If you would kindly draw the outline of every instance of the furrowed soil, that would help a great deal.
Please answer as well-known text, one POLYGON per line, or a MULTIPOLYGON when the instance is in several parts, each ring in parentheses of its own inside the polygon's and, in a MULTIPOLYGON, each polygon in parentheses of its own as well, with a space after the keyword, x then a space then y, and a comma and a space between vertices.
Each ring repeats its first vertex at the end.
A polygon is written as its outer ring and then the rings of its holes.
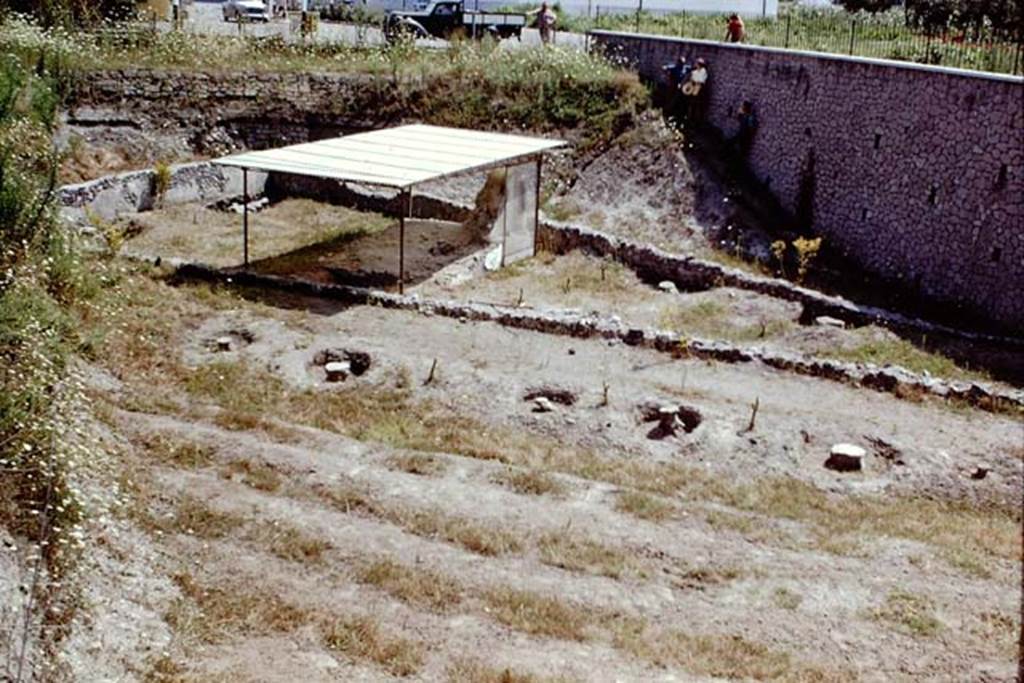
MULTIPOLYGON (((681 359, 598 340, 557 337, 482 323, 202 285, 171 285, 160 273, 115 260, 101 264, 111 284, 94 322, 107 340, 91 354, 89 384, 124 465, 120 483, 132 501, 101 530, 112 559, 96 571, 118 577, 104 594, 138 630, 118 631, 106 620, 80 624, 63 658, 75 675, 152 680, 393 680, 459 681, 766 680, 787 681, 1012 680, 1019 624, 1021 423, 1013 417, 920 402, 762 368, 681 359), (664 435, 644 419, 645 403, 683 405, 699 414, 699 425, 664 435), (858 443, 869 449, 863 472, 837 473, 822 466, 832 443, 858 443), (345 356, 370 360, 366 372, 328 383, 322 363, 345 356), (545 413, 525 396, 553 397, 545 413), (983 480, 970 477, 983 462, 991 470, 983 480)), ((535 260, 510 279, 483 280, 487 293, 536 267, 532 281, 542 288, 545 269, 599 267, 570 256, 567 262, 535 260)), ((654 290, 625 307, 652 318, 662 316, 654 290)), ((616 292, 591 287, 579 305, 617 305, 616 292)))

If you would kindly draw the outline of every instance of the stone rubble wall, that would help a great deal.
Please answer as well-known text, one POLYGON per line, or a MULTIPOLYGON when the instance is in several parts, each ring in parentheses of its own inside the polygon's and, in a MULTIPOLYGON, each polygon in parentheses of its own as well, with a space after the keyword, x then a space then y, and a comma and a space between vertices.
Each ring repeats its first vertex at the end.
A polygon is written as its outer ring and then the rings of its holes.
POLYGON ((904 290, 986 320, 1014 333, 1024 329, 1024 78, 894 62, 657 36, 593 31, 590 43, 635 69, 649 82, 662 81, 661 67, 682 55, 709 60, 710 81, 706 89, 705 119, 728 137, 737 133, 736 110, 745 99, 753 103, 760 122, 748 160, 753 171, 803 226, 811 226, 830 246, 868 271, 904 290))
MULTIPOLYGON (((158 199, 164 206, 197 202, 205 202, 242 195, 243 183, 241 169, 215 165, 209 162, 197 162, 170 166, 170 183, 162 199, 155 196, 156 172, 152 169, 117 174, 77 184, 62 186, 57 193, 64 217, 72 222, 88 224, 94 216, 104 220, 111 220, 124 213, 131 213, 154 209, 158 199)), ((263 194, 267 174, 250 170, 248 181, 250 196, 263 194)))
POLYGON ((808 359, 800 355, 770 351, 760 347, 745 347, 730 343, 683 337, 675 333, 649 328, 627 328, 618 319, 564 312, 540 312, 509 306, 440 300, 422 299, 417 295, 400 295, 357 287, 329 284, 233 269, 219 269, 201 264, 187 263, 178 266, 175 276, 182 279, 229 283, 240 286, 266 287, 304 295, 340 300, 347 303, 410 311, 425 315, 439 315, 463 321, 490 322, 513 328, 581 338, 602 338, 631 347, 646 348, 683 357, 691 357, 731 363, 759 362, 775 369, 835 381, 899 395, 928 395, 968 404, 989 411, 1019 411, 1024 408, 1024 391, 999 389, 977 382, 948 381, 920 376, 898 367, 881 367, 829 360, 808 359))

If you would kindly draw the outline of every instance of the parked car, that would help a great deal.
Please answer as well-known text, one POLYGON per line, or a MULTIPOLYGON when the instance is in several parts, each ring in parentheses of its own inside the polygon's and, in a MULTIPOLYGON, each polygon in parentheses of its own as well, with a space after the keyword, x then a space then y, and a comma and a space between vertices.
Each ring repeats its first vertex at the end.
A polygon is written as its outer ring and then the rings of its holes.
POLYGON ((439 0, 428 4, 422 11, 391 11, 387 13, 384 24, 385 37, 390 41, 402 35, 411 35, 418 38, 429 37, 448 39, 458 36, 474 38, 481 38, 488 35, 497 39, 502 39, 514 36, 520 39, 522 30, 527 24, 527 18, 524 14, 472 11, 465 9, 463 1, 439 0))
POLYGON ((270 22, 270 15, 267 6, 259 0, 225 0, 222 7, 224 21, 270 22))

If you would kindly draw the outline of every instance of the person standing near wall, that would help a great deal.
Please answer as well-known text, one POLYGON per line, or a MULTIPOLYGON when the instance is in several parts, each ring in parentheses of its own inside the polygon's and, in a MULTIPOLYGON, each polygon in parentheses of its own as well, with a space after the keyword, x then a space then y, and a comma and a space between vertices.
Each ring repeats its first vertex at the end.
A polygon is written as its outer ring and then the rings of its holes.
POLYGON ((738 14, 734 13, 729 16, 727 25, 726 42, 737 43, 743 42, 745 38, 745 27, 742 19, 738 14))
POLYGON ((556 13, 544 1, 538 9, 526 12, 527 15, 537 15, 536 24, 539 30, 541 40, 543 44, 547 45, 553 42, 557 17, 556 13))
POLYGON ((702 58, 698 58, 686 82, 682 84, 681 91, 683 98, 683 116, 687 122, 694 122, 700 120, 701 114, 702 93, 709 77, 706 61, 702 58))
POLYGON ((668 120, 674 123, 678 118, 682 110, 681 101, 682 96, 681 88, 688 80, 692 68, 688 63, 685 56, 680 55, 674 63, 667 64, 661 68, 666 76, 667 87, 662 106, 668 120))

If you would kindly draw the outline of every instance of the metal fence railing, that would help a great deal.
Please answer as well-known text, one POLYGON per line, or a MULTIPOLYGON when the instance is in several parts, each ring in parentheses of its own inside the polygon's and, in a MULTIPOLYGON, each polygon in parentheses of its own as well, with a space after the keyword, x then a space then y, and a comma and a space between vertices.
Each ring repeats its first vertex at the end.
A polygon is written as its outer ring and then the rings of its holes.
MULTIPOLYGON (((786 12, 776 17, 746 19, 744 43, 755 45, 897 60, 1001 73, 1024 74, 1024 44, 1021 36, 1002 34, 990 29, 928 31, 908 25, 897 11, 878 15, 862 14, 852 15, 839 11, 797 11, 786 12)), ((574 23, 585 24, 590 28, 661 34, 690 38, 721 41, 726 38, 726 15, 704 15, 642 9, 642 0, 638 0, 636 8, 596 6, 592 16, 577 19, 574 23)))

